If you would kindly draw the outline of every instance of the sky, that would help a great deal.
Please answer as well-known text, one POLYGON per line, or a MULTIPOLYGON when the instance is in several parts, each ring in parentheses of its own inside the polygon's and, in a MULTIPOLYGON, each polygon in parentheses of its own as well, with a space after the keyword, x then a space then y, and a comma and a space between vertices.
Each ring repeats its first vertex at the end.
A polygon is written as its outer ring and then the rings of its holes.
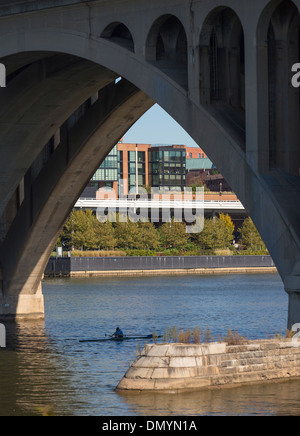
POLYGON ((163 110, 159 105, 155 104, 152 108, 147 111, 128 131, 123 138, 124 143, 134 143, 180 145, 185 145, 188 147, 199 147, 195 142, 178 123, 163 110))

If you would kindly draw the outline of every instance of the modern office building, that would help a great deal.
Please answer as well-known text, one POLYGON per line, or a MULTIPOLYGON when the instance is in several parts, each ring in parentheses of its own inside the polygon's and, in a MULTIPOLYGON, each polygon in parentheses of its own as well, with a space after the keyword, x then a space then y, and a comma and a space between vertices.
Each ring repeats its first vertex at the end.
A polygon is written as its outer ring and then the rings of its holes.
POLYGON ((186 151, 185 147, 173 145, 175 146, 152 146, 149 153, 149 186, 156 188, 163 188, 167 191, 182 191, 186 185, 186 151))
POLYGON ((82 197, 96 197, 96 192, 101 188, 105 187, 114 189, 116 196, 125 196, 138 193, 140 187, 152 187, 166 190, 167 191, 182 191, 186 186, 186 175, 190 168, 209 169, 213 168, 213 164, 207 157, 204 151, 200 148, 187 147, 184 145, 169 145, 131 144, 125 143, 121 140, 111 151, 93 176, 90 182, 82 194, 82 197))
POLYGON ((93 176, 90 182, 89 186, 94 187, 97 191, 101 187, 107 187, 117 189, 118 185, 118 182, 120 178, 120 163, 118 149, 116 145, 111 151, 106 158, 102 163, 99 168, 93 176))
MULTIPOLYGON (((141 187, 148 188, 160 188, 160 195, 152 195, 147 204, 151 216, 151 208, 158 208, 156 201, 169 199, 177 202, 175 207, 180 207, 182 199, 181 194, 185 187, 205 184, 211 191, 206 192, 204 198, 204 209, 205 217, 211 217, 218 213, 229 213, 238 228, 247 214, 235 195, 227 191, 231 191, 222 175, 217 172, 213 164, 201 148, 190 148, 183 145, 170 145, 130 144, 120 141, 111 151, 95 173, 76 204, 74 209, 88 209, 96 211, 99 206, 119 211, 129 207, 126 202, 129 196, 130 206, 135 208, 136 194, 141 194, 141 187), (109 188, 104 196, 98 189, 109 188), (170 195, 163 195, 164 191, 170 195), (180 195, 175 194, 179 191, 180 195)), ((159 210, 161 219, 164 208, 170 208, 169 202, 165 205, 160 203, 159 210)), ((176 210, 171 208, 171 214, 176 210)))
POLYGON ((146 144, 128 144, 121 142, 117 144, 120 167, 120 177, 118 187, 118 195, 127 195, 130 193, 138 193, 138 187, 144 186, 149 186, 149 151, 152 145, 146 144))

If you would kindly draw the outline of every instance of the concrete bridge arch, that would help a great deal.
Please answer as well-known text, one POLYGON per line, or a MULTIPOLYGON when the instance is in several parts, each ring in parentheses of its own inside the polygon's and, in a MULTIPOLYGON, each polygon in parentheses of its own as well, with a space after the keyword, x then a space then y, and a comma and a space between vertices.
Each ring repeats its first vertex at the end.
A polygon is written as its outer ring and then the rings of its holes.
MULTIPOLYGON (((49 255, 63 222, 92 173, 116 142, 141 115, 155 102, 159 103, 204 149, 229 182, 254 220, 267 245, 290 295, 289 325, 300 318, 300 274, 299 177, 287 168, 269 167, 269 129, 262 123, 269 120, 263 109, 269 107, 268 93, 264 87, 268 75, 260 66, 266 64, 266 43, 260 38, 263 26, 272 16, 277 7, 291 7, 286 1, 256 1, 250 5, 236 0, 228 1, 221 10, 217 0, 209 3, 157 1, 154 8, 145 1, 133 14, 127 4, 122 5, 76 2, 71 5, 65 0, 60 7, 36 10, 32 13, 14 15, 0 8, 0 56, 8 71, 8 85, 1 97, 6 104, 0 110, 0 140, 3 159, 1 171, 3 184, 0 189, 1 235, 0 263, 2 272, 2 291, 0 315, 27 315, 43 312, 40 280, 49 255), (229 56, 235 67, 235 75, 241 74, 241 57, 244 57, 244 85, 231 90, 232 72, 228 74, 221 103, 213 104, 209 99, 204 100, 199 78, 209 83, 211 62, 206 62, 207 69, 202 70, 201 44, 205 46, 209 56, 208 38, 204 34, 208 27, 217 26, 218 20, 228 25, 234 38, 225 38, 229 56), (124 79, 118 83, 113 82, 119 75, 124 79), (234 46, 233 41, 239 41, 239 47, 234 46)), ((300 166, 296 145, 293 163, 300 166)), ((300 2, 294 1, 299 10, 300 2)))
POLYGON ((124 23, 120 22, 114 22, 106 26, 106 27, 101 33, 101 38, 106 38, 119 45, 133 52, 135 51, 134 43, 134 39, 128 27, 124 23))

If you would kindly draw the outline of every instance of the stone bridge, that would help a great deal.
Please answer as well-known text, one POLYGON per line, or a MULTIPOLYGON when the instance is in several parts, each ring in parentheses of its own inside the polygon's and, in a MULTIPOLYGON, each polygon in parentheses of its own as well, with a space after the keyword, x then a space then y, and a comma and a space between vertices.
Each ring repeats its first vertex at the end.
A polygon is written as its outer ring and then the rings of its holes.
POLYGON ((19 317, 44 316, 41 279, 50 254, 65 220, 90 177, 111 149, 133 124, 156 102, 172 116, 205 151, 230 184, 257 226, 277 267, 289 297, 288 326, 300 321, 300 130, 299 89, 292 87, 292 66, 299 61, 300 0, 224 0, 221 7, 219 0, 52 0, 0 1, 0 62, 6 66, 6 88, 0 88, 0 264, 1 273, 0 312, 2 316, 19 317))

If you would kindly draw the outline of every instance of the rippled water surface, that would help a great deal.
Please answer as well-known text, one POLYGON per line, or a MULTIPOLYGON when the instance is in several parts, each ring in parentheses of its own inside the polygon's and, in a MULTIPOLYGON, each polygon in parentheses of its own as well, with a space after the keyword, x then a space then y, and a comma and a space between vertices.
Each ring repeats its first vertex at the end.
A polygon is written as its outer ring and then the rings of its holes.
POLYGON ((44 281, 43 290, 45 301, 45 322, 30 322, 19 324, 6 324, 7 334, 7 348, 0 349, 0 415, 33 415, 38 414, 107 416, 126 415, 288 415, 300 414, 300 381, 210 391, 179 394, 119 394, 114 389, 135 358, 139 347, 144 345, 143 341, 106 342, 100 343, 94 342, 80 343, 80 339, 96 338, 113 333, 118 324, 126 334, 138 334, 163 333, 167 327, 177 326, 182 328, 209 327, 217 339, 230 328, 251 339, 261 338, 285 331, 287 316, 287 298, 280 278, 275 274, 249 275, 141 277, 129 278, 52 279, 44 281))

